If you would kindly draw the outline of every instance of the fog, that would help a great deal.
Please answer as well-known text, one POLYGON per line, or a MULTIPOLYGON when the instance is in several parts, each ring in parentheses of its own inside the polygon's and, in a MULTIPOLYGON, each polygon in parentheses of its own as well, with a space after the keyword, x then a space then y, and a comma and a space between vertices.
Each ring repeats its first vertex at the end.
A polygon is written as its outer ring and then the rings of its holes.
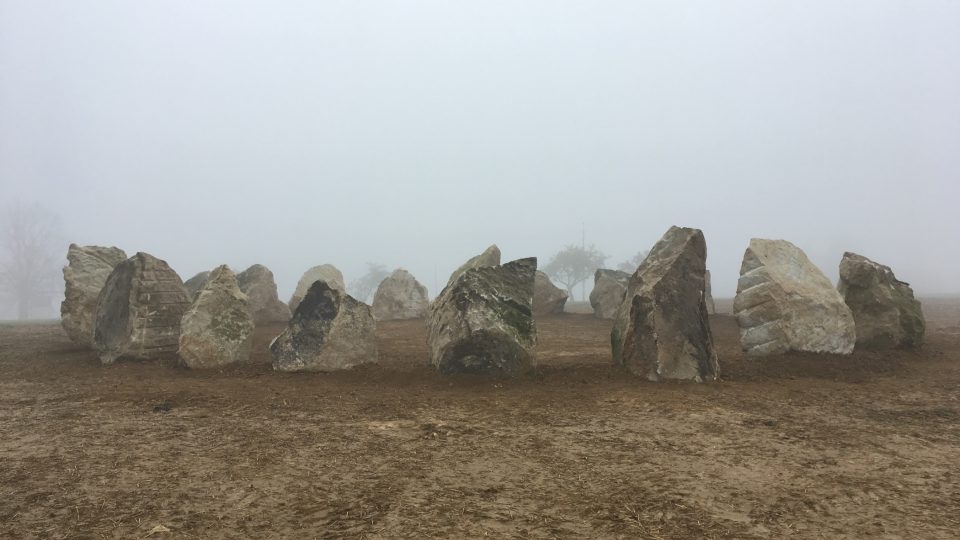
POLYGON ((435 295, 455 266, 495 242, 506 260, 535 255, 543 265, 565 244, 596 244, 612 266, 651 246, 671 224, 701 228, 706 235, 715 296, 733 296, 743 251, 751 237, 786 238, 802 248, 834 280, 843 251, 855 251, 888 265, 920 294, 959 292, 960 263, 960 3, 952 1, 662 2, 455 2, 0 1, 0 201, 37 201, 61 217, 68 241, 145 251, 166 260, 185 278, 225 262, 239 271, 256 262, 272 268, 285 300, 306 268, 326 262, 339 266, 348 282, 364 273, 367 261, 409 269, 435 295))

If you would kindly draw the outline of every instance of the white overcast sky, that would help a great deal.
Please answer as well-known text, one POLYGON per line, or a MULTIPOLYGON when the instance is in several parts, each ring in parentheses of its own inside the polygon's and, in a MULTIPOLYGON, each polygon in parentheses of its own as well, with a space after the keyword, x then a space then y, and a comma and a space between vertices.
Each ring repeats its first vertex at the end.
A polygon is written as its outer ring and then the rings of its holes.
POLYGON ((588 241, 610 255, 609 267, 652 244, 672 224, 704 229, 717 296, 733 295, 743 251, 751 237, 785 238, 799 245, 834 280, 842 253, 850 249, 890 266, 921 293, 960 291, 960 1, 471 1, 86 1, 0 0, 0 201, 38 201, 61 216, 69 241, 149 252, 170 262, 184 278, 224 262, 239 270, 257 261, 274 269, 285 298, 305 268, 333 262, 352 280, 372 261, 410 269, 433 293, 460 262, 495 241, 508 259, 537 255, 543 265, 564 244, 579 243, 583 223, 588 241))

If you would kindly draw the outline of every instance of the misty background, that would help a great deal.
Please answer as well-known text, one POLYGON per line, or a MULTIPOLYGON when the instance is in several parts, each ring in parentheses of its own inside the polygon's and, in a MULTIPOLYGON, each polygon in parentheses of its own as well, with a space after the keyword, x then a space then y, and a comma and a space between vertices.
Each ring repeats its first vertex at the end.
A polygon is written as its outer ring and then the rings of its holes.
POLYGON ((501 246, 504 261, 538 255, 541 267, 566 244, 593 244, 606 255, 609 268, 648 248, 673 224, 701 228, 706 236, 715 297, 733 296, 744 249, 752 236, 794 241, 835 282, 842 252, 851 250, 888 265, 920 294, 960 293, 960 1, 935 1, 527 2, 468 2, 0 1, 0 202, 38 203, 61 219, 63 256, 69 243, 111 245, 164 258, 185 279, 224 262, 239 271, 256 262, 272 268, 285 301, 306 268, 334 263, 350 282, 366 272, 368 261, 409 269, 435 296, 453 269, 494 242, 501 246))

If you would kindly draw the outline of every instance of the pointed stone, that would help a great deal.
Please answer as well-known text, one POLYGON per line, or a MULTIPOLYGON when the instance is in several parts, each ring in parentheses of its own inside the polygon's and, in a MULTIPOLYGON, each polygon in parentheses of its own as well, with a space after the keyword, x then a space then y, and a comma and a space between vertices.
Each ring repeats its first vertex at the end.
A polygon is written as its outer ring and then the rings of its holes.
POLYGON ((703 234, 699 229, 674 227, 670 228, 651 250, 632 277, 623 301, 617 312, 611 336, 614 363, 623 366, 632 373, 652 381, 668 379, 699 381, 716 380, 719 370, 717 355, 713 344, 705 300, 706 246, 703 234))
POLYGON ((594 316, 603 319, 610 319, 614 318, 624 298, 631 275, 625 272, 609 269, 599 269, 595 272, 594 281, 594 287, 589 297, 591 305, 594 311, 594 316))
POLYGON ((98 298, 94 336, 95 346, 103 363, 111 364, 118 358, 150 359, 174 353, 178 350, 181 319, 191 304, 191 299, 180 278, 167 263, 148 254, 140 252, 117 265, 108 278, 98 298))
POLYGON ((182 317, 179 344, 179 355, 186 366, 196 369, 218 368, 232 364, 249 362, 254 332, 254 324, 247 296, 241 292, 234 274, 225 264, 211 271, 208 279, 190 308, 182 317))
POLYGON ((429 309, 429 300, 426 288, 421 284, 407 271, 403 269, 397 269, 381 282, 374 295, 372 306, 374 317, 378 320, 416 319, 425 317, 429 309))
POLYGON ((344 292, 346 291, 343 275, 336 267, 330 264, 324 264, 310 268, 304 273, 298 283, 294 293, 289 301, 288 305, 292 313, 296 311, 297 307, 313 284, 318 281, 322 281, 328 284, 332 288, 344 292))
POLYGON ((493 244, 480 254, 471 258, 453 272, 448 280, 447 286, 449 287, 452 283, 458 279, 461 274, 470 269, 496 266, 500 265, 501 257, 501 252, 497 245, 493 244))
POLYGON ((898 280, 890 268, 857 254, 846 252, 840 264, 840 278, 838 290, 851 310, 855 321, 856 331, 856 346, 864 348, 910 348, 919 346, 924 338, 925 322, 920 302, 916 300, 909 284, 898 280))
POLYGON ((511 262, 501 266, 482 266, 464 271, 433 303, 428 321, 428 340, 432 364, 443 373, 466 372, 514 376, 530 370, 535 364, 534 350, 537 340, 537 331, 532 312, 536 264, 536 257, 511 262))
POLYGON ((362 364, 377 362, 376 324, 369 306, 355 299, 339 289, 330 286, 325 280, 314 281, 295 311, 286 329, 270 345, 275 371, 330 371, 346 369, 362 364))
POLYGON ((554 285, 547 275, 541 271, 537 271, 535 275, 533 306, 534 314, 538 316, 554 315, 563 313, 565 305, 568 299, 569 295, 566 291, 554 285))
POLYGON ((744 255, 733 309, 740 329, 741 346, 748 355, 758 356, 784 353, 791 350, 823 353, 846 354, 852 353, 856 339, 855 325, 852 313, 830 281, 808 258, 802 250, 786 240, 752 239, 744 255))
POLYGON ((254 264, 236 276, 239 288, 249 298, 250 306, 255 324, 266 324, 278 322, 289 322, 291 315, 290 309, 286 304, 279 300, 276 283, 272 272, 265 266, 258 264, 254 264))
POLYGON ((196 299, 200 291, 209 279, 211 272, 209 271, 204 271, 198 273, 186 281, 184 283, 184 287, 188 292, 192 299, 196 299))
POLYGON ((126 254, 116 247, 82 246, 70 244, 67 255, 68 265, 62 269, 65 285, 65 298, 61 305, 61 323, 68 337, 76 344, 92 348, 97 300, 101 291, 113 269, 127 258, 126 254))

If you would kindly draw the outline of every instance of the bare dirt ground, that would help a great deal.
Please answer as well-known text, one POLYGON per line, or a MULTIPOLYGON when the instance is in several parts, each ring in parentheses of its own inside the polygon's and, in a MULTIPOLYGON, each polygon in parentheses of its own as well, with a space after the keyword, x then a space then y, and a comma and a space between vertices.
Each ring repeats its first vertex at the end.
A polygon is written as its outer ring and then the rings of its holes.
MULTIPOLYGON (((960 533, 960 300, 934 299, 926 301, 930 329, 926 345, 916 352, 858 352, 849 358, 800 354, 756 360, 741 356, 734 319, 720 314, 712 319, 724 380, 711 384, 653 384, 637 380, 610 367, 608 347, 609 322, 574 313, 541 320, 540 373, 516 380, 437 375, 427 366, 422 321, 380 324, 381 364, 336 374, 279 374, 262 364, 204 374, 177 367, 174 360, 99 365, 93 354, 71 345, 57 325, 0 326, 0 536, 12 538, 320 538, 324 537, 711 538, 956 538, 960 533)), ((266 363, 265 345, 279 327, 260 329, 257 360, 266 363)))

